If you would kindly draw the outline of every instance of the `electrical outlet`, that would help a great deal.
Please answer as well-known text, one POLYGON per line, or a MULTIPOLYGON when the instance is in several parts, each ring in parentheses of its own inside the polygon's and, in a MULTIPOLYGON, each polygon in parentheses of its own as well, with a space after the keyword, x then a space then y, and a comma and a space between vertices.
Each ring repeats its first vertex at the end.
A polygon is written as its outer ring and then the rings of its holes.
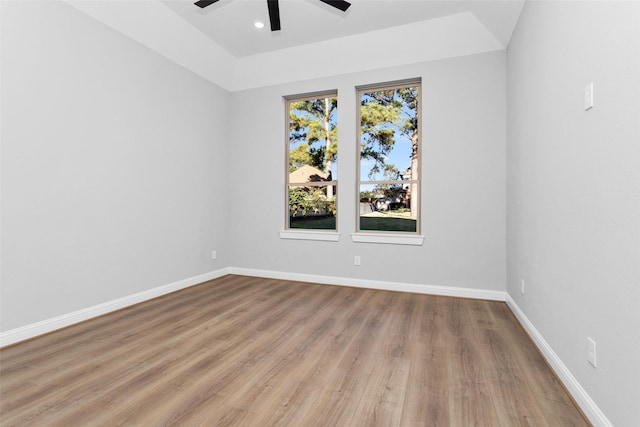
POLYGON ((596 342, 592 339, 589 337, 587 337, 587 343, 588 341, 587 350, 587 357, 588 361, 594 368, 597 367, 596 360, 596 342))
POLYGON ((361 264, 361 260, 360 256, 355 256, 354 259, 354 265, 359 266, 361 264))
POLYGON ((523 279, 521 279, 521 294, 524 295, 525 293, 525 280, 523 279))
POLYGON ((216 252, 215 250, 211 252, 211 258, 212 260, 216 260, 217 258, 217 250, 216 252))

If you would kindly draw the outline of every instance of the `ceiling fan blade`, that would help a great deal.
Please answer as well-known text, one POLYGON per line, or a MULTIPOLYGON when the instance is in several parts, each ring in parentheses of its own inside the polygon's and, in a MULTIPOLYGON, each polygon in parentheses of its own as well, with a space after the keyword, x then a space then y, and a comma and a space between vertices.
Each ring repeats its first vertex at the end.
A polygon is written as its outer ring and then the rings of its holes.
POLYGON ((220 0, 200 0, 194 3, 197 6, 201 8, 204 8, 220 0))
POLYGON ((280 22, 280 18, 278 0, 267 0, 270 23, 271 27, 271 31, 278 31, 281 29, 280 22))
POLYGON ((351 3, 341 0, 319 0, 326 4, 330 5, 344 12, 351 6, 351 3))

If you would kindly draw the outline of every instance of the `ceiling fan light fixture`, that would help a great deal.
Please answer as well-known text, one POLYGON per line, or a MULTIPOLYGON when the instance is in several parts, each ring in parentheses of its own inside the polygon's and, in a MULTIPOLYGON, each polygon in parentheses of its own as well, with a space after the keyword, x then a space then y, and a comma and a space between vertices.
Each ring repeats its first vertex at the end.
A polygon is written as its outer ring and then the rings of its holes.
MULTIPOLYGON (((271 31, 279 31, 281 28, 279 6, 279 0, 267 0, 267 3, 269 16, 271 31)), ((351 6, 351 3, 344 0, 320 0, 320 1, 344 12, 351 6)), ((219 1, 220 0, 197 0, 194 4, 200 8, 204 8, 219 1)), ((263 28, 265 24, 260 21, 254 21, 254 26, 259 29, 263 28)))

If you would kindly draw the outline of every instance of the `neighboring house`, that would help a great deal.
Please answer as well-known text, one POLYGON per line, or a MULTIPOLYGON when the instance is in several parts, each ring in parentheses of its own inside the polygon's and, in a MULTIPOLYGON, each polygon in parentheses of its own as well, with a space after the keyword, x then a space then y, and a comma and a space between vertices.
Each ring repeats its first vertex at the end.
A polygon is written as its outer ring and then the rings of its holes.
MULTIPOLYGON (((295 217, 322 216, 327 215, 327 186, 315 187, 315 190, 322 189, 322 196, 313 198, 312 201, 307 200, 302 206, 296 202, 290 202, 290 216, 295 217), (309 201, 311 205, 307 205, 309 201)), ((309 182, 317 182, 330 181, 331 177, 330 173, 324 172, 310 165, 304 165, 289 174, 289 184, 297 184, 309 182)), ((308 192, 313 193, 310 187, 297 187, 300 188, 306 188, 308 192)), ((333 189, 331 194, 335 194, 333 189)))
POLYGON ((292 183, 315 182, 324 181, 328 181, 328 173, 322 171, 312 166, 308 165, 304 165, 289 174, 289 182, 292 183))

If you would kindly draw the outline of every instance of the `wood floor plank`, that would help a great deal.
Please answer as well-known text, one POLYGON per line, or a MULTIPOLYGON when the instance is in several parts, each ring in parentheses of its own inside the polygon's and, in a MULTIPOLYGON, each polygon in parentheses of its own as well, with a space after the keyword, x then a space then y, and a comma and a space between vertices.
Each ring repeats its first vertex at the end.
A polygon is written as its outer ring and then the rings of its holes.
POLYGON ((366 390, 361 397, 357 408, 351 420, 351 426, 355 427, 364 425, 373 427, 394 426, 399 426, 401 421, 406 387, 408 379, 410 362, 403 358, 385 356, 378 359, 373 371, 366 386, 366 390))
POLYGON ((164 425, 199 426, 439 426, 458 425, 525 426, 530 425, 569 426, 589 425, 508 308, 504 303, 333 286, 229 275, 0 350, 0 426, 141 426, 164 425))
POLYGON ((452 345, 454 349, 450 357, 448 367, 450 393, 449 394, 449 418, 452 425, 485 425, 489 426, 500 425, 499 420, 482 367, 477 355, 480 350, 474 343, 472 339, 464 336, 456 338, 452 345))
POLYGON ((445 344, 444 334, 446 330, 442 307, 445 298, 425 296, 419 296, 419 310, 412 321, 414 326, 412 340, 414 352, 411 356, 411 362, 402 416, 401 425, 408 427, 446 426, 450 425, 448 403, 445 398, 449 393, 449 384, 447 374, 449 356, 445 344), (421 395, 421 399, 414 398, 421 395))
POLYGON ((485 342, 486 350, 482 354, 485 370, 493 399, 501 425, 517 425, 528 426, 545 425, 546 421, 543 413, 537 401, 531 400, 532 394, 524 374, 517 361, 511 353, 502 351, 505 345, 504 339, 498 330, 487 330, 483 338, 485 342))

